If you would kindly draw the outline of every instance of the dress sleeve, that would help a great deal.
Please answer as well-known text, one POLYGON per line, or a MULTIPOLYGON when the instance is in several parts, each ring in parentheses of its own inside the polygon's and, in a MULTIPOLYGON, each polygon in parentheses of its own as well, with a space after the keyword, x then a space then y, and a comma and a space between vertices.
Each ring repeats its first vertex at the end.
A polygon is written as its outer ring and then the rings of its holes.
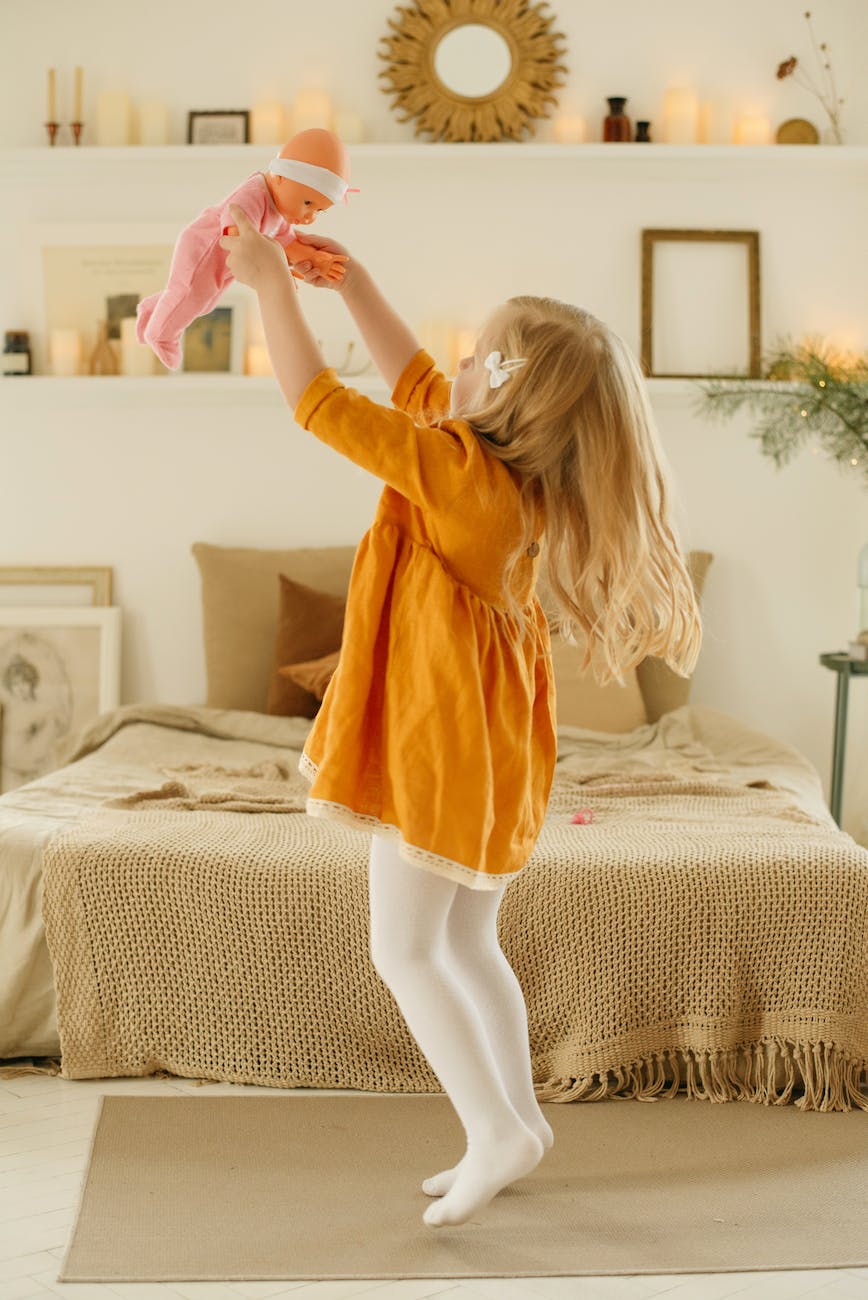
MULTIPOLYGON (((472 469, 474 436, 471 429, 459 421, 447 421, 445 429, 417 424, 411 413, 387 407, 344 385, 333 368, 325 368, 312 379, 300 397, 294 413, 295 422, 353 462, 372 473, 421 508, 433 512, 446 510, 467 486, 472 469)), ((396 393, 405 379, 406 371, 399 381, 396 393)), ((412 392, 408 392, 409 404, 413 408, 412 392)), ((428 357, 429 369, 434 363, 428 357)))
POLYGON ((410 360, 396 383, 392 396, 393 405, 406 412, 420 423, 431 424, 449 416, 452 382, 437 368, 433 359, 427 351, 420 349, 410 360))

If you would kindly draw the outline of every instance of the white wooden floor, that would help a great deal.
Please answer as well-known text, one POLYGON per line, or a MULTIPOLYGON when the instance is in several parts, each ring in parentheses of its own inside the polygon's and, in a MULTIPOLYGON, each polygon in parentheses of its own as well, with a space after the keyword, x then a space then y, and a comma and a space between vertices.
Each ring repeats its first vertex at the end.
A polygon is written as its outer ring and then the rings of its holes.
MULTIPOLYGON (((118 1296, 133 1300, 240 1300, 292 1295, 307 1300, 345 1300, 363 1296, 368 1300, 422 1300, 426 1297, 448 1296, 450 1300, 637 1300, 664 1295, 679 1300, 719 1300, 736 1295, 741 1300, 790 1300, 807 1296, 841 1300, 868 1300, 868 1269, 618 1277, 509 1279, 296 1282, 87 1284, 57 1283, 56 1278, 71 1230, 100 1094, 158 1094, 167 1090, 198 1095, 262 1093, 272 1096, 281 1090, 214 1084, 203 1088, 183 1080, 134 1079, 73 1081, 47 1076, 0 1079, 0 1300, 42 1300, 57 1295, 88 1300, 118 1296)), ((810 1206, 805 1207, 805 1232, 811 1232, 810 1206)))

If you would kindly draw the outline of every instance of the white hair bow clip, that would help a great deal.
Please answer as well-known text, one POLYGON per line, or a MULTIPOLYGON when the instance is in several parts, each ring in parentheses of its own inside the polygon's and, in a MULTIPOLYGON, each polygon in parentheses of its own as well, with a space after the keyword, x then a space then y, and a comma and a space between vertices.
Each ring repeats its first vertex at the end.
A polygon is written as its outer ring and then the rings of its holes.
POLYGON ((527 358, 516 358, 503 360, 500 350, 494 350, 484 359, 484 365, 490 370, 490 377, 489 384, 490 388, 498 388, 509 378, 512 370, 518 368, 526 362, 527 358))

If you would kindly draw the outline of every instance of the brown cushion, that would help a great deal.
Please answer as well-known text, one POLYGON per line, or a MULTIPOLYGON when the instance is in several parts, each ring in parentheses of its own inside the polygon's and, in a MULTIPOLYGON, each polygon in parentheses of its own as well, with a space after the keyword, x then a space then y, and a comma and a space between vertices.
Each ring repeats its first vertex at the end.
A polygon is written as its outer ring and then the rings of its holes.
POLYGON ((290 678, 316 697, 317 701, 322 701, 327 687, 336 669, 340 655, 339 649, 329 654, 306 662, 287 665, 277 669, 280 675, 290 678))
POLYGON ((280 603, 279 573, 316 589, 345 599, 357 546, 321 547, 273 550, 227 547, 197 541, 192 548, 201 576, 203 635, 207 687, 206 706, 265 712, 272 672, 280 603))
POLYGON ((281 670, 284 666, 303 664, 340 650, 347 597, 333 595, 293 580, 281 573, 279 577, 280 603, 272 672, 267 701, 266 712, 273 715, 315 717, 322 696, 318 697, 293 674, 284 674, 281 670))

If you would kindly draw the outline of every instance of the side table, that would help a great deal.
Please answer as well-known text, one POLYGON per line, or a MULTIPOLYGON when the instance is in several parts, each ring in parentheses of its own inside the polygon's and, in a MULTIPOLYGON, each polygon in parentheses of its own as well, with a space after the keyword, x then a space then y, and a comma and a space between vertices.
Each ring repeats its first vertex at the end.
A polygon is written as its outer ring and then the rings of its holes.
POLYGON ((852 675, 868 675, 868 661, 852 659, 844 652, 832 652, 819 655, 820 664, 838 673, 835 713, 830 804, 830 811, 839 828, 841 823, 841 806, 845 749, 849 681, 852 675))

